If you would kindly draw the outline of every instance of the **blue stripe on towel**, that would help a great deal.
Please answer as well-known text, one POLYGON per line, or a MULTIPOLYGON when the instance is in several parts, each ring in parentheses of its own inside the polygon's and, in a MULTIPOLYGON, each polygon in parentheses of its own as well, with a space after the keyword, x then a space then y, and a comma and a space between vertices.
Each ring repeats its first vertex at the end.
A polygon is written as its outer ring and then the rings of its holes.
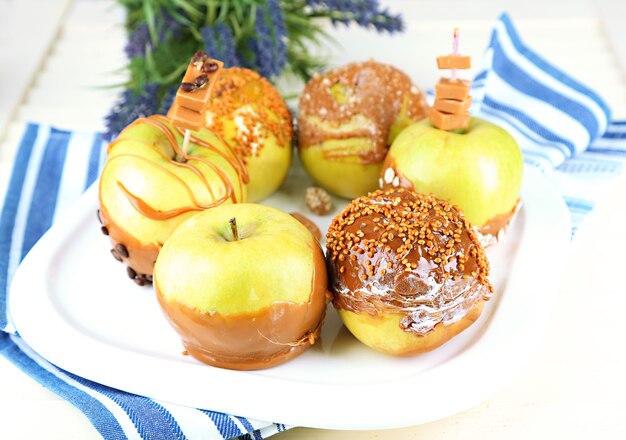
POLYGON ((248 432, 249 436, 254 438, 256 440, 262 440, 263 438, 260 433, 256 430, 248 420, 242 417, 237 417, 237 418, 246 429, 248 432))
POLYGON ((232 417, 221 413, 204 410, 201 411, 208 416, 214 424, 220 433, 224 438, 231 438, 238 437, 244 434, 239 427, 234 421, 232 417))
MULTIPOLYGON (((593 100, 604 113, 607 121, 611 121, 611 110, 603 99, 592 90, 575 80, 564 72, 549 63, 522 42, 520 37, 508 13, 504 13, 498 18, 505 26, 506 32, 511 42, 519 53, 537 66, 541 70, 547 73, 560 82, 569 87, 593 100)), ((596 133, 597 136, 602 133, 596 133)))
MULTIPOLYGON (((595 138, 599 133, 599 127, 598 122, 594 115, 588 108, 548 87, 530 75, 511 60, 504 51, 500 43, 496 40, 492 46, 494 50, 493 65, 494 72, 498 74, 501 78, 506 78, 507 83, 524 94, 530 96, 553 106, 555 110, 570 115, 582 124, 589 134, 590 139, 595 138)), ((571 155, 575 154, 574 146, 568 141, 566 144, 570 150, 571 155)))
POLYGON ((31 123, 26 126, 14 163, 12 174, 4 201, 2 212, 0 214, 0 329, 6 328, 7 324, 6 294, 7 292, 9 279, 9 266, 11 246, 15 222, 15 216, 22 194, 22 189, 28 166, 30 157, 38 134, 39 126, 31 123))
POLYGON ((91 146, 87 175, 85 184, 84 188, 86 189, 97 179, 99 171, 100 159, 103 146, 103 136, 99 133, 95 135, 94 140, 91 146))
POLYGON ((51 225, 55 210, 64 162, 70 137, 70 132, 59 130, 52 128, 50 137, 46 145, 41 164, 41 169, 39 173, 32 198, 22 246, 21 259, 25 256, 40 237, 48 230, 51 225))
POLYGON ((626 132, 611 132, 607 130, 607 132, 602 136, 603 138, 614 139, 622 139, 626 138, 626 132))
POLYGON ((617 149, 603 148, 599 148, 591 146, 585 151, 589 152, 600 153, 610 154, 620 156, 626 155, 626 150, 617 149))
POLYGON ((572 143, 556 134, 540 123, 528 115, 521 111, 513 108, 495 100, 485 95, 484 101, 484 105, 508 114, 528 128, 533 132, 548 141, 556 143, 557 147, 560 144, 565 146, 572 152, 574 152, 574 147, 572 143))
POLYGON ((69 377, 107 397, 119 405, 126 413, 141 436, 149 439, 156 438, 184 440, 186 438, 179 425, 171 414, 161 405, 149 398, 128 393, 103 385, 88 380, 68 372, 65 372, 69 377))

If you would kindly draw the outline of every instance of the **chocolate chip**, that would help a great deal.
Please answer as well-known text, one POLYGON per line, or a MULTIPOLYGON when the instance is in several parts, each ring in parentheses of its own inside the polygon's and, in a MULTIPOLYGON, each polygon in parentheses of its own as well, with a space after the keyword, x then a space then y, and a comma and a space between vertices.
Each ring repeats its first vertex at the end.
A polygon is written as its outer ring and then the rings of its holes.
POLYGON ((183 82, 181 85, 181 89, 186 92, 191 92, 195 90, 197 88, 195 84, 187 82, 183 82))
POLYGON ((194 80, 194 84, 199 88, 202 87, 207 84, 208 80, 208 78, 206 74, 204 74, 199 76, 194 80))
POLYGON ((145 279, 140 276, 134 278, 134 282, 140 286, 144 286, 146 283, 145 279))
POLYGON ((100 215, 100 209, 97 209, 97 218, 100 224, 103 224, 103 222, 100 215))
POLYGON ((144 274, 136 274, 136 275, 133 279, 135 283, 141 286, 147 285, 151 285, 153 280, 152 275, 144 274))
POLYGON ((128 250, 127 249, 123 244, 119 243, 117 244, 116 244, 115 248, 119 254, 120 255, 125 258, 128 258, 129 256, 128 250))
POLYGON ((114 258, 118 261, 121 262, 123 261, 121 256, 119 254, 116 249, 111 249, 111 253, 114 258))
POLYGON ((108 236, 109 234, 109 232, 106 226, 102 226, 101 229, 101 231, 103 234, 108 236))
POLYGON ((206 52, 199 50, 194 54, 194 55, 191 61, 192 64, 194 64, 198 62, 203 62, 208 58, 208 54, 206 52))
POLYGON ((201 71, 207 73, 212 73, 218 70, 219 67, 217 63, 213 61, 208 61, 203 64, 201 71))
POLYGON ((137 273, 134 269, 129 266, 128 268, 127 266, 127 274, 129 278, 134 279, 137 277, 137 273))

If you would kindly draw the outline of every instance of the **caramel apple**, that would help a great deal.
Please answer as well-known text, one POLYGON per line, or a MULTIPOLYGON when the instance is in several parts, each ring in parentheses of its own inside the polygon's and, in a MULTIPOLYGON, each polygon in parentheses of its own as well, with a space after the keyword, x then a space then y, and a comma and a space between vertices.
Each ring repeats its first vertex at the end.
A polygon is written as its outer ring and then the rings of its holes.
POLYGON ((513 137, 501 127, 478 118, 470 118, 468 129, 460 131, 447 131, 436 128, 426 119, 406 128, 394 142, 385 160, 381 175, 383 188, 403 187, 425 194, 432 194, 460 207, 469 221, 478 229, 484 244, 491 244, 510 222, 518 206, 523 172, 523 160, 521 151, 513 137))
POLYGON ((229 68, 223 70, 216 83, 214 91, 206 112, 205 126, 223 137, 238 153, 246 165, 250 180, 247 186, 248 200, 253 203, 264 199, 278 189, 285 179, 291 162, 292 150, 292 117, 285 102, 277 90, 264 78, 254 71, 243 68, 229 68))
POLYGON ((230 147, 214 134, 205 129, 190 134, 187 149, 183 152, 183 130, 175 127, 166 117, 156 115, 137 120, 121 132, 119 136, 108 147, 108 157, 100 179, 99 194, 100 209, 99 216, 102 223, 102 230, 111 240, 113 257, 127 265, 127 275, 141 285, 152 282, 153 267, 162 246, 176 227, 185 220, 208 208, 224 204, 243 202, 247 199, 245 184, 247 178, 244 165, 230 147))
POLYGON ((521 151, 515 139, 501 127, 478 118, 471 118, 469 111, 471 105, 470 82, 457 77, 457 69, 468 69, 471 65, 470 57, 459 54, 459 31, 455 28, 453 36, 453 51, 450 55, 437 57, 438 68, 451 70, 450 78, 441 78, 435 86, 436 94, 433 107, 429 111, 429 118, 408 127, 394 142, 385 160, 381 175, 382 188, 403 187, 425 194, 432 194, 460 207, 479 232, 479 238, 484 245, 494 244, 514 217, 518 207, 523 170, 523 160, 521 151))
POLYGON ((345 325, 358 340, 378 351, 395 355, 413 355, 435 349, 465 329, 478 319, 485 301, 491 296, 493 289, 488 279, 489 263, 471 225, 458 208, 442 200, 400 188, 377 191, 355 200, 334 219, 327 234, 327 259, 333 303, 345 325))
POLYGON ((254 204, 224 205, 202 212, 184 223, 172 234, 159 254, 154 273, 154 284, 158 299, 165 314, 180 336, 187 352, 201 361, 217 367, 241 370, 268 368, 282 363, 306 351, 318 339, 326 308, 327 296, 327 274, 322 249, 305 226, 289 214, 266 206, 254 204))
POLYGON ((425 97, 419 89, 413 85, 409 77, 395 67, 371 61, 348 65, 313 77, 307 84, 299 100, 298 139, 298 150, 304 167, 318 185, 339 196, 352 199, 377 188, 382 164, 390 144, 405 127, 425 117, 427 108, 425 97))

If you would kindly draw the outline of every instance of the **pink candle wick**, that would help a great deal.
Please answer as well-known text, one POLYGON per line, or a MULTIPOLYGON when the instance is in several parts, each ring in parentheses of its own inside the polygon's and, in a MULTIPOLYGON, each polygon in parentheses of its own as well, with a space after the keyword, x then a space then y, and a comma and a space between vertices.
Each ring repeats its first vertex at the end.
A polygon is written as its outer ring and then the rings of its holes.
MULTIPOLYGON (((459 30, 458 28, 454 28, 453 37, 453 54, 456 55, 459 53, 459 30)), ((457 69, 453 67, 451 74, 451 78, 454 82, 457 78, 457 69)))

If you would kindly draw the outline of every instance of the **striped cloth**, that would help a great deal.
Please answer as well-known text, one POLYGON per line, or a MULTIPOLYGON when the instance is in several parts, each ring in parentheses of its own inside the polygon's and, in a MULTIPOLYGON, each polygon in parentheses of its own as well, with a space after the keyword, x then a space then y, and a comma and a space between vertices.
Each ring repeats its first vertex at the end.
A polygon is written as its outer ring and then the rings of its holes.
POLYGON ((475 113, 478 107, 478 115, 503 127, 516 138, 524 152, 525 162, 545 170, 551 170, 570 158, 586 150, 591 142, 606 131, 610 118, 610 110, 601 98, 591 90, 550 64, 523 43, 507 14, 503 14, 495 26, 483 60, 483 68, 476 76, 473 83, 472 92, 475 113))
POLYGON ((514 136, 522 149, 525 163, 540 169, 561 191, 571 214, 573 238, 581 222, 592 209, 596 199, 622 170, 626 157, 626 121, 611 121, 611 112, 605 102, 593 91, 547 61, 523 43, 509 15, 505 13, 501 15, 493 30, 483 61, 483 66, 474 79, 472 86, 472 113, 501 126, 514 136))
POLYGON ((84 190, 96 180, 105 160, 105 146, 101 134, 65 131, 37 124, 29 124, 25 128, 15 161, 12 175, 0 217, 0 329, 0 352, 27 374, 83 411, 103 437, 109 439, 226 439, 238 437, 261 439, 287 429, 284 425, 174 405, 127 393, 89 381, 56 367, 32 351, 15 332, 7 312, 7 287, 19 263, 41 236, 53 223, 56 217, 74 203, 84 190))
MULTIPOLYGON (((6 309, 7 288, 12 275, 23 257, 54 221, 57 215, 68 207, 96 179, 104 161, 101 134, 65 131, 30 123, 24 131, 0 219, 0 329, 0 352, 29 375, 79 408, 105 438, 230 438, 243 435, 248 438, 264 438, 286 429, 284 425, 257 421, 213 412, 182 407, 130 394, 91 382, 56 367, 37 355, 15 334, 6 309)), ((515 136, 523 149, 527 165, 538 167, 561 189, 571 213, 574 230, 593 207, 595 198, 621 171, 626 155, 626 122, 610 122, 610 112, 601 99, 588 89, 545 61, 522 43, 509 17, 504 14, 496 24, 487 52, 485 67, 477 76, 473 90, 476 114, 503 126, 515 136)))

